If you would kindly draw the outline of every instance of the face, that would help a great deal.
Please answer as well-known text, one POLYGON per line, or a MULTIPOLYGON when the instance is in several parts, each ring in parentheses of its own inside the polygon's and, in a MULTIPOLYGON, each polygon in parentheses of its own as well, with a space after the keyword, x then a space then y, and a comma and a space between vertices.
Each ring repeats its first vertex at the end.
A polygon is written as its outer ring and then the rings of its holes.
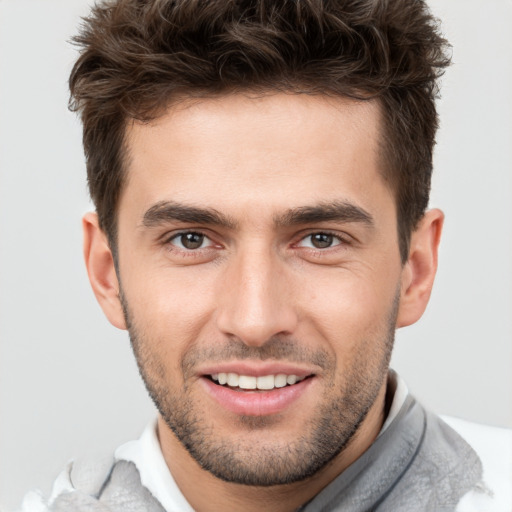
POLYGON ((118 215, 119 281, 126 321, 142 376, 164 420, 159 437, 181 443, 201 466, 223 480, 254 485, 273 485, 301 480, 321 469, 344 449, 382 398, 395 329, 402 271, 398 246, 396 210, 393 195, 382 178, 378 150, 379 111, 375 104, 297 95, 276 94, 257 98, 235 95, 181 104, 151 124, 134 124, 128 128, 128 179, 120 200, 118 215))

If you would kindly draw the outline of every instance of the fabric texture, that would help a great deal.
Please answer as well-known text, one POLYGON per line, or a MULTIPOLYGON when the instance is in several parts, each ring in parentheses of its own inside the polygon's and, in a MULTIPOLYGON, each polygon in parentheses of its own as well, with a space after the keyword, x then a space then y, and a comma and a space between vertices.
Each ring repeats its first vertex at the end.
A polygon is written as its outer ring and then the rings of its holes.
MULTIPOLYGON (((159 512, 166 512, 162 506, 142 484, 140 478, 138 470, 133 463, 125 461, 116 461, 112 467, 106 479, 99 488, 93 490, 88 479, 77 475, 87 486, 87 492, 78 486, 74 492, 68 492, 58 495, 49 508, 50 512, 159 512)), ((74 483, 72 471, 71 479, 74 483)))
POLYGON ((460 500, 472 489, 485 488, 482 481, 482 466, 476 453, 457 433, 437 417, 428 414, 412 397, 408 397, 398 416, 390 427, 362 456, 301 510, 305 512, 330 511, 375 511, 384 512, 409 511, 442 512, 455 511, 460 500))
MULTIPOLYGON (((453 419, 444 420, 426 411, 407 391, 405 385, 398 379, 390 415, 378 437, 366 452, 309 502, 298 509, 302 512, 512 512, 512 463, 507 456, 507 449, 512 453, 512 432, 453 419)), ((188 512, 192 509, 178 488, 163 459, 153 425, 143 435, 140 440, 129 443, 117 449, 114 456, 99 462, 76 462, 69 465, 56 481, 51 499, 45 502, 39 494, 27 495, 22 512, 188 512)))

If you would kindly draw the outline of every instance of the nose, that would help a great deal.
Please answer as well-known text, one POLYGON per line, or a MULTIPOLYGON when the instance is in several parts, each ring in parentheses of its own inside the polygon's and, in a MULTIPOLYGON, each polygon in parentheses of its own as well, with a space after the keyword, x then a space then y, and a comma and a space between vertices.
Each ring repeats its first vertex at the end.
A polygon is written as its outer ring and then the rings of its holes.
POLYGON ((236 337, 248 346, 262 346, 275 335, 289 335, 294 332, 297 324, 297 314, 294 307, 289 280, 286 271, 283 267, 284 263, 270 250, 248 251, 231 262, 227 271, 224 275, 217 303, 217 327, 223 334, 236 337))

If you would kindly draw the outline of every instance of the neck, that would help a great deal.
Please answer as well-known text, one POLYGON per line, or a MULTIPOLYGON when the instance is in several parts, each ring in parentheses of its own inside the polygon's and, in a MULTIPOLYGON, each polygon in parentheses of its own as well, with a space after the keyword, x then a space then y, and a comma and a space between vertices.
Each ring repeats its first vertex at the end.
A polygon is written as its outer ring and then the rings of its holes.
POLYGON ((207 471, 201 468, 177 439, 162 419, 158 420, 158 432, 160 443, 165 460, 179 488, 194 510, 198 512, 205 512, 213 510, 242 510, 249 512, 265 510, 269 512, 291 512, 309 501, 338 476, 367 450, 377 437, 385 419, 386 401, 386 385, 384 385, 372 407, 355 434, 345 448, 328 464, 308 479, 290 484, 266 487, 249 486, 222 481, 207 471), (199 494, 196 489, 202 489, 199 494))

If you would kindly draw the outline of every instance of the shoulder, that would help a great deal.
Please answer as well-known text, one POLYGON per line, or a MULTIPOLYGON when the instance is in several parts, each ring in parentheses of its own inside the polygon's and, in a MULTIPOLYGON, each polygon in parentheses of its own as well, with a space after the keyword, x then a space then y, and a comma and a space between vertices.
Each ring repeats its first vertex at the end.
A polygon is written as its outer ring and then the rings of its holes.
POLYGON ((108 454, 107 456, 93 459, 87 457, 74 461, 70 461, 58 476, 54 482, 50 497, 45 497, 40 491, 31 491, 24 497, 20 512, 48 512, 54 508, 53 505, 57 502, 64 496, 68 497, 71 496, 75 497, 79 496, 94 498, 98 496, 109 477, 114 465, 114 457, 108 454))
POLYGON ((459 435, 474 451, 478 456, 482 465, 482 485, 478 488, 465 495, 459 504, 456 512, 470 512, 482 510, 490 512, 499 512, 512 510, 512 430, 475 423, 453 417, 444 416, 440 418, 459 435))
MULTIPOLYGON (((386 511, 409 510, 464 512, 512 512, 512 434, 510 430, 490 427, 452 418, 442 418, 424 409, 419 403, 413 400, 414 407, 410 410, 422 419, 421 438, 414 457, 382 504, 381 509, 386 511)), ((408 429, 414 428, 413 424, 402 419, 401 425, 397 425, 397 432, 402 436, 407 435, 408 429)))
POLYGON ((76 462, 70 462, 66 468, 55 481, 51 497, 47 500, 39 493, 33 492, 28 494, 24 499, 21 512, 138 512, 142 510, 149 512, 164 512, 163 507, 142 484, 138 470, 132 462, 123 460, 115 460, 111 456, 104 459, 92 460, 80 460, 76 462))

